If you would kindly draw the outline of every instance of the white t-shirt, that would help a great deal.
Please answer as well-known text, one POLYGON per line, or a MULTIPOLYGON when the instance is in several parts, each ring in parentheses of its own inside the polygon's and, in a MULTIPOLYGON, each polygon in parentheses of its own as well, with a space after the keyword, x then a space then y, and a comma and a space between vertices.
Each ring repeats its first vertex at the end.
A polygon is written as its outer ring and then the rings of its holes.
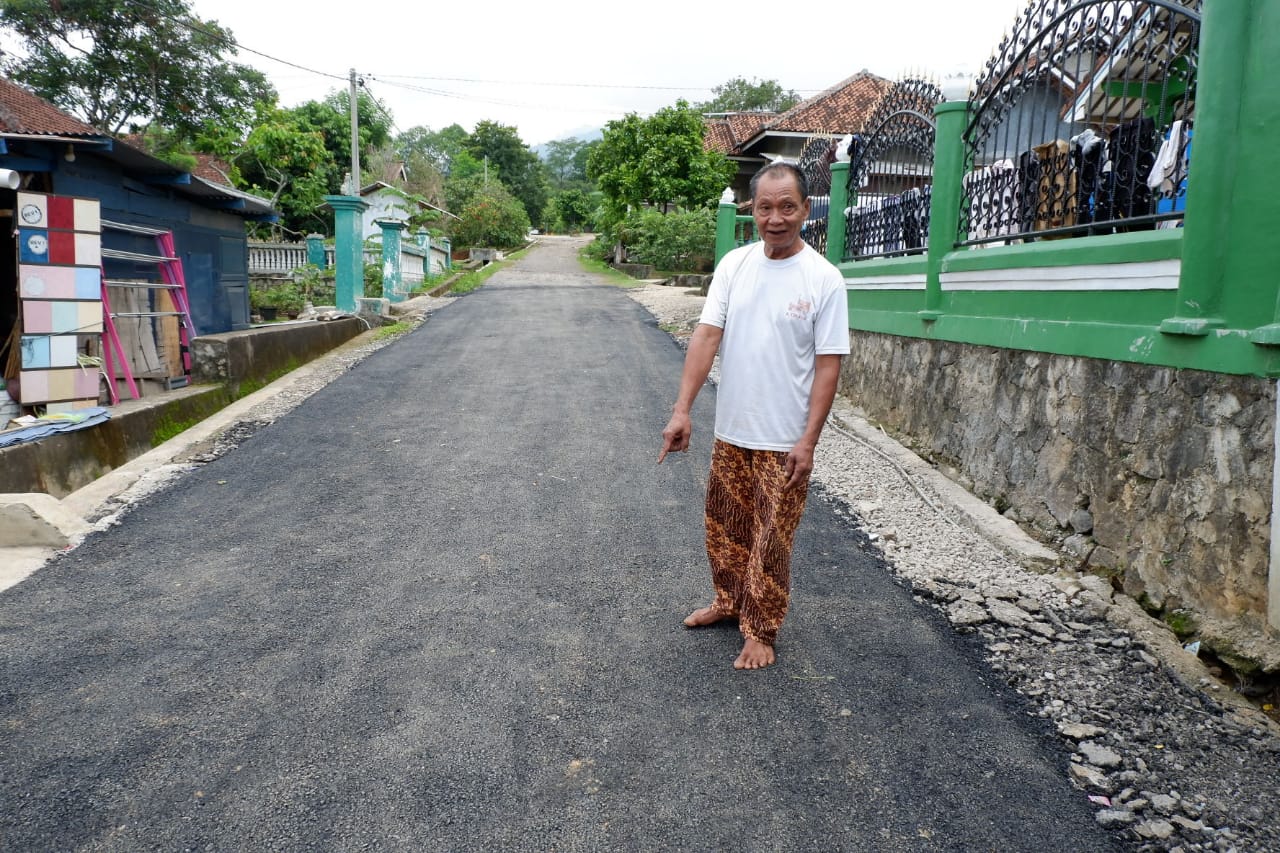
POLYGON ((801 252, 782 260, 767 259, 760 241, 731 251, 721 261, 712 280, 699 322, 722 328, 720 378, 717 399, 715 435, 720 440, 748 449, 789 451, 802 436, 806 425, 817 354, 849 354, 848 304, 843 276, 835 267, 806 243, 801 252))

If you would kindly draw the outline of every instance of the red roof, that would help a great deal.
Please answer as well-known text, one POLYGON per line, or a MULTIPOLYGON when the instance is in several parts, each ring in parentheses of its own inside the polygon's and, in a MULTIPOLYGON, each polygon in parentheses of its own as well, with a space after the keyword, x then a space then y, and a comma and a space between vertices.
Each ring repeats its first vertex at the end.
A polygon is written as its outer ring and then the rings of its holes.
POLYGON ((703 147, 730 155, 741 154, 744 146, 762 132, 780 132, 806 134, 839 135, 862 132, 881 101, 895 84, 864 69, 820 93, 797 104, 785 113, 741 112, 712 116, 704 119, 706 130, 703 147))
POLYGON ((706 133, 704 140, 704 147, 709 150, 715 150, 728 155, 738 153, 742 145, 754 137, 773 120, 778 117, 778 113, 756 111, 730 113, 705 119, 706 133))
POLYGON ((0 132, 19 134, 98 137, 106 135, 99 130, 59 109, 48 102, 9 80, 0 79, 0 132))
POLYGON ((769 124, 769 131, 833 134, 859 133, 863 131, 867 122, 886 93, 895 86, 893 82, 875 75, 865 69, 818 94, 801 102, 769 124))
POLYGON ((231 168, 229 164, 213 155, 196 153, 197 165, 190 173, 210 182, 225 186, 233 186, 227 176, 231 168))

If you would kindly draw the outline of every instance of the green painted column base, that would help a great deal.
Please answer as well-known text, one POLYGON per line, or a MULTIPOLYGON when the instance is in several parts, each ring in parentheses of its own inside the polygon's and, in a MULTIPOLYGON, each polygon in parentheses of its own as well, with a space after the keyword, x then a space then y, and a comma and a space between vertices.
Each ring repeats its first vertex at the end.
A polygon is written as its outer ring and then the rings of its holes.
POLYGON ((1226 327, 1222 320, 1214 318, 1192 318, 1174 317, 1163 320, 1160 324, 1159 329, 1162 333, 1169 334, 1202 337, 1208 335, 1212 330, 1226 327))
POLYGON ((1249 335, 1249 340, 1253 343, 1262 346, 1280 346, 1280 323, 1275 323, 1256 328, 1249 335))

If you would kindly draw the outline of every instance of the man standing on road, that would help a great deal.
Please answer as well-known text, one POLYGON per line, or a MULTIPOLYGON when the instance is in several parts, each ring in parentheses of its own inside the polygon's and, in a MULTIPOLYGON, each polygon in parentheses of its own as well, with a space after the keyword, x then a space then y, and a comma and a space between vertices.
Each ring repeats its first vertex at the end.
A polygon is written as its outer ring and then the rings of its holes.
POLYGON ((705 507, 706 543, 715 595, 712 603, 691 613, 683 622, 691 629, 737 618, 745 643, 733 666, 737 669, 758 669, 775 663, 774 645, 789 604, 791 552, 794 534, 803 512, 816 444, 836 393, 841 356, 849 353, 848 307, 843 278, 837 269, 799 237, 810 210, 806 176, 792 164, 773 163, 760 170, 751 180, 752 210, 759 241, 728 253, 717 268, 700 321, 690 341, 672 417, 664 430, 659 465, 670 451, 688 451, 691 435, 690 410, 720 351, 721 361, 713 453, 705 507))

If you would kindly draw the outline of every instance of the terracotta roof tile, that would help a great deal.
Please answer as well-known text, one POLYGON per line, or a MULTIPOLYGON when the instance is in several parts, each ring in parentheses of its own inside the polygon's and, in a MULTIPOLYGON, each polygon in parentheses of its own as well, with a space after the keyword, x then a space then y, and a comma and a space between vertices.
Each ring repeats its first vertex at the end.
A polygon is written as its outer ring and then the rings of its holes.
POLYGON ((754 137, 773 120, 778 117, 777 113, 757 111, 744 111, 725 114, 706 119, 707 131, 704 147, 730 155, 739 153, 742 145, 754 137))
POLYGON ((226 175, 230 170, 230 165, 224 161, 212 155, 200 153, 196 153, 197 165, 190 173, 210 182, 229 187, 233 186, 226 175))
POLYGON ((703 142, 704 150, 717 151, 726 155, 731 155, 735 149, 732 132, 727 121, 722 118, 704 118, 705 133, 703 142))
POLYGON ((834 134, 857 133, 864 131, 866 123, 883 97, 894 86, 893 82, 863 70, 812 97, 803 101, 770 123, 769 129, 775 131, 834 134))
POLYGON ((13 134, 101 137, 105 135, 101 131, 53 106, 48 102, 9 80, 0 79, 0 131, 13 134))

